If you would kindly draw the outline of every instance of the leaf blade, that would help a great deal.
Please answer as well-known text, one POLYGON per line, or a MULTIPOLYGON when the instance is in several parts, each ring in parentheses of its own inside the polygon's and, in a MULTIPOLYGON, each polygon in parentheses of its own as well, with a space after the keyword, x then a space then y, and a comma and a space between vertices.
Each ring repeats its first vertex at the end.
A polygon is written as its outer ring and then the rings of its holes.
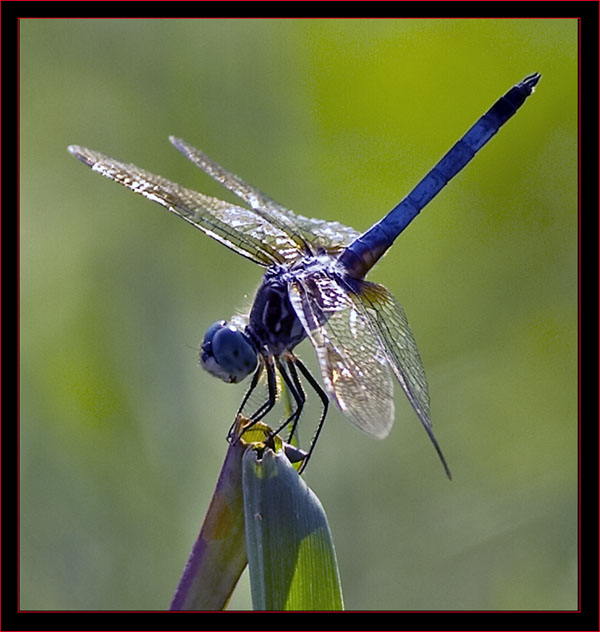
POLYGON ((339 574, 331 534, 325 513, 319 500, 302 479, 283 454, 266 449, 260 460, 254 450, 248 450, 243 457, 243 488, 247 548, 253 605, 255 610, 343 610, 343 602, 339 574))

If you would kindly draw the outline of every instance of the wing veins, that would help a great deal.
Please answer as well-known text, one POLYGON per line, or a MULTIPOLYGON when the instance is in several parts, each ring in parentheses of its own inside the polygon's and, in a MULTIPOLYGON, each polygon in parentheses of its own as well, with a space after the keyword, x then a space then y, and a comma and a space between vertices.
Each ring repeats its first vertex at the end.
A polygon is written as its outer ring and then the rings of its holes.
POLYGON ((145 170, 131 163, 124 163, 99 152, 76 146, 70 146, 69 151, 76 157, 102 175, 159 204, 168 210, 240 254, 264 266, 285 262, 287 258, 285 253, 293 248, 292 258, 298 248, 290 241, 290 237, 253 210, 238 206, 184 187, 174 182, 145 170), (233 219, 241 225, 244 230, 237 230, 218 216, 231 213, 233 219), (282 243, 282 249, 276 249, 268 242, 267 238, 282 243))
POLYGON ((313 254, 321 247, 333 254, 339 252, 359 236, 359 232, 338 222, 308 218, 293 212, 241 178, 223 167, 200 150, 181 139, 171 136, 169 140, 182 154, 211 177, 232 192, 267 220, 289 235, 301 250, 313 254))
POLYGON ((393 385, 388 363, 379 339, 370 323, 356 308, 337 279, 323 275, 319 277, 312 276, 308 279, 297 278, 291 285, 290 296, 293 305, 316 351, 323 379, 329 393, 342 411, 357 427, 371 435, 380 438, 387 436, 392 425, 394 416, 393 385), (323 311, 311 294, 320 292, 325 301, 336 301, 327 292, 338 295, 343 300, 331 312, 323 311), (352 334, 352 327, 358 330, 359 335, 352 334), (317 290, 308 284, 315 281, 317 290))

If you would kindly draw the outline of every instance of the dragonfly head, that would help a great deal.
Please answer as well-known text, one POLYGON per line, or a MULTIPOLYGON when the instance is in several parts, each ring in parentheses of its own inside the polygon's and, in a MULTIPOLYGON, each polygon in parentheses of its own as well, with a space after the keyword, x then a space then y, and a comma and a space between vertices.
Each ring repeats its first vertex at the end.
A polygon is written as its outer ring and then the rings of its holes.
POLYGON ((200 362, 203 368, 214 376, 219 378, 228 383, 236 383, 241 381, 253 372, 257 365, 257 352, 247 335, 235 326, 221 319, 209 327, 204 337, 200 352, 200 362))

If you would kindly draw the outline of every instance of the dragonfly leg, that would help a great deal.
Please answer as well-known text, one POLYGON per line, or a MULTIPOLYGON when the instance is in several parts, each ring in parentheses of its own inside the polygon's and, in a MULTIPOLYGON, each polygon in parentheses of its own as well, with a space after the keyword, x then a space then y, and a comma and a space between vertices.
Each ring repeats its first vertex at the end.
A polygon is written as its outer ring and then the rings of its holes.
MULTIPOLYGON (((277 384, 275 370, 272 359, 267 357, 265 364, 267 373, 268 399, 249 417, 250 421, 243 429, 241 434, 252 427, 268 414, 275 404, 277 399, 277 384)), ((234 427, 240 414, 248 399, 250 394, 258 382, 261 370, 256 372, 253 378, 251 386, 243 401, 233 426, 234 427)))
POLYGON ((277 386, 275 370, 272 359, 268 358, 266 363, 268 394, 268 400, 262 405, 251 415, 252 425, 253 425, 262 419, 275 405, 277 397, 277 386))
POLYGON ((297 412, 296 417, 293 422, 288 439, 288 442, 291 443, 293 437, 297 427, 300 417, 300 415, 306 399, 300 380, 297 374, 294 362, 296 360, 295 356, 293 359, 288 359, 287 362, 288 369, 294 383, 299 392, 302 396, 302 405, 297 412))
POLYGON ((272 432, 273 436, 280 432, 291 423, 293 425, 287 442, 291 442, 295 430, 306 400, 305 394, 303 390, 292 362, 289 358, 285 360, 285 366, 278 358, 276 362, 280 373, 286 385, 290 391, 296 403, 296 408, 278 428, 272 432))
POLYGON ((311 442, 306 456, 301 466, 298 471, 300 475, 305 468, 311 456, 324 423, 327 414, 329 403, 329 399, 326 393, 301 361, 297 358, 295 358, 295 363, 300 371, 315 391, 321 400, 323 407, 323 411, 316 430, 311 442))
POLYGON ((254 374, 249 388, 245 394, 240 406, 236 414, 234 421, 230 427, 227 435, 227 439, 231 441, 234 437, 234 430, 237 424, 237 422, 247 402, 258 383, 260 377, 264 369, 262 361, 254 374))

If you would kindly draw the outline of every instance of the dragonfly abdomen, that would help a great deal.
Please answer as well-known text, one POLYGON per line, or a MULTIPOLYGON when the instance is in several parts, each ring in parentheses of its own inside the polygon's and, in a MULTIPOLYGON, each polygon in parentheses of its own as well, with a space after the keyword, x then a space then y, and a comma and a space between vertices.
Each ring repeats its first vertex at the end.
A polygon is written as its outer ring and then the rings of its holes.
POLYGON ((542 75, 535 73, 526 77, 501 97, 494 104, 451 148, 405 198, 382 219, 348 246, 340 256, 338 261, 350 275, 356 278, 363 278, 399 235, 417 215, 461 169, 465 167, 479 150, 493 137, 500 128, 518 109, 532 92, 542 75))

